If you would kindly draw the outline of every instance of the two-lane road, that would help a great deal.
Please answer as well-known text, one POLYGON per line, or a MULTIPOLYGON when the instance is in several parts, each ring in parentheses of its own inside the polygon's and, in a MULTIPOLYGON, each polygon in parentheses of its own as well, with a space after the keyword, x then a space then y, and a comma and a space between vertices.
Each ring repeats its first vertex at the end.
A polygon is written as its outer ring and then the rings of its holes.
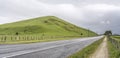
POLYGON ((65 58, 70 55, 76 52, 89 45, 95 41, 100 39, 104 36, 100 36, 96 37, 82 38, 78 39, 68 40, 57 41, 51 42, 38 43, 26 44, 7 45, 0 45, 0 58, 65 58))

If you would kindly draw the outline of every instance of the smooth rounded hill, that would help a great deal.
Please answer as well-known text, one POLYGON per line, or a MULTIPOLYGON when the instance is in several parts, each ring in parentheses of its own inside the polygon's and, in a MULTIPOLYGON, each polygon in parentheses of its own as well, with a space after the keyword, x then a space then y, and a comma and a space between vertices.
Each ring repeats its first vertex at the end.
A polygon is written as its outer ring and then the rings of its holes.
POLYGON ((42 17, 34 18, 30 19, 21 21, 17 22, 16 22, 5 24, 0 25, 0 35, 15 35, 17 33, 20 35, 35 35, 33 34, 38 35, 47 35, 62 36, 88 36, 88 32, 89 32, 90 35, 89 36, 93 36, 97 35, 97 34, 91 31, 89 31, 88 30, 77 26, 67 22, 61 19, 54 16, 46 16, 42 17))

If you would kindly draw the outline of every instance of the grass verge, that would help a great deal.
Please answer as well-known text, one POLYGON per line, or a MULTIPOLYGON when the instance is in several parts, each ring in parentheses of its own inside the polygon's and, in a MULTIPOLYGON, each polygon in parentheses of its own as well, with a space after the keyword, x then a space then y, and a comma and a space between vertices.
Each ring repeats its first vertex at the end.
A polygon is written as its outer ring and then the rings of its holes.
POLYGON ((103 39, 99 39, 101 40, 96 41, 90 45, 86 47, 78 52, 68 57, 69 58, 89 58, 90 55, 95 52, 95 51, 101 43, 102 43, 103 39))
POLYGON ((0 42, 0 44, 26 44, 33 43, 46 42, 55 41, 66 40, 70 40, 80 38, 78 37, 70 37, 72 38, 68 37, 70 38, 59 38, 47 39, 34 40, 23 40, 19 41, 19 40, 14 41, 10 41, 8 40, 4 42, 0 42))
POLYGON ((120 36, 112 36, 112 38, 118 41, 120 41, 120 36))
POLYGON ((109 54, 109 58, 120 58, 120 51, 114 47, 112 43, 109 41, 108 42, 108 46, 109 50, 108 48, 109 54))

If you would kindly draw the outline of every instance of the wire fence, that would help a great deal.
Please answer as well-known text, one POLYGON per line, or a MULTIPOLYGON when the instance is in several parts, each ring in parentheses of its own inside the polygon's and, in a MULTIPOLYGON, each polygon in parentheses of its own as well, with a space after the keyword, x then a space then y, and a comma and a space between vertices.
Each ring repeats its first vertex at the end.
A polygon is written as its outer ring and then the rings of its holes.
POLYGON ((64 38, 70 38, 81 37, 79 36, 39 36, 35 35, 37 36, 33 35, 35 36, 31 35, 0 35, 0 42, 11 42, 22 41, 26 41, 39 40, 51 39, 64 38))
POLYGON ((109 41, 117 48, 115 49, 119 49, 120 51, 120 40, 117 40, 113 38, 109 38, 109 41))

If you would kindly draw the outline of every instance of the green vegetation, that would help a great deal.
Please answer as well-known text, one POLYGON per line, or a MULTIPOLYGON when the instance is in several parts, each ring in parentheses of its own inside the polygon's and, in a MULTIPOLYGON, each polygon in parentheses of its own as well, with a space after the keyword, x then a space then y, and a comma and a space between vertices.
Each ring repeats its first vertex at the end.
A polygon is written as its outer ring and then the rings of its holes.
POLYGON ((26 35, 16 35, 12 36, 10 35, 6 35, 4 36, 0 36, 0 44, 18 44, 23 43, 21 44, 28 43, 42 42, 54 41, 61 40, 69 40, 75 38, 79 38, 77 37, 73 37, 69 36, 71 37, 67 36, 40 36, 26 35))
MULTIPOLYGON (((17 31, 19 34, 20 35, 36 35, 36 34, 40 35, 44 35, 48 36, 46 35, 51 36, 49 35, 54 36, 86 36, 88 35, 88 31, 85 29, 74 25, 65 21, 63 21, 63 20, 53 16, 44 16, 46 17, 41 17, 35 18, 28 20, 21 21, 17 22, 11 23, 0 25, 0 35, 15 35, 17 31)), ((97 34, 91 31, 89 31, 90 35, 90 36, 94 36, 97 34)))
POLYGON ((120 36, 111 36, 111 38, 109 38, 108 45, 109 50, 108 48, 109 51, 109 58, 120 58, 120 36))
POLYGON ((112 32, 113 31, 109 30, 105 32, 104 35, 111 36, 112 34, 112 32))
POLYGON ((76 53, 68 57, 69 58, 89 58, 91 54, 93 54, 100 44, 102 43, 103 39, 101 39, 97 41, 88 46, 76 53))
POLYGON ((112 38, 116 39, 116 40, 120 41, 120 36, 112 36, 112 38))
POLYGON ((109 54, 109 58, 120 58, 120 50, 116 49, 114 45, 109 41, 108 42, 108 48, 109 54))
POLYGON ((25 42, 23 43, 30 42, 38 42, 49 41, 60 40, 73 38, 84 37, 88 37, 88 35, 91 36, 96 36, 97 34, 89 30, 89 34, 88 31, 88 30, 77 26, 67 22, 61 19, 54 16, 47 16, 43 17, 40 17, 27 20, 25 20, 17 22, 5 24, 0 25, 0 42, 1 44, 4 43, 2 44, 7 43, 19 43, 23 42, 21 43, 25 42), (31 39, 31 35, 33 38, 35 39, 31 39), (23 40, 23 38, 26 38, 26 39, 23 40), (18 37, 20 38, 16 38, 16 36, 18 37), (39 41, 38 39, 37 37, 39 37, 39 41), (30 40, 25 40, 28 39, 30 40), (27 35, 27 38, 26 37, 27 35), (42 38, 43 37, 45 38, 42 38), (49 37, 51 38, 48 38, 49 37))

